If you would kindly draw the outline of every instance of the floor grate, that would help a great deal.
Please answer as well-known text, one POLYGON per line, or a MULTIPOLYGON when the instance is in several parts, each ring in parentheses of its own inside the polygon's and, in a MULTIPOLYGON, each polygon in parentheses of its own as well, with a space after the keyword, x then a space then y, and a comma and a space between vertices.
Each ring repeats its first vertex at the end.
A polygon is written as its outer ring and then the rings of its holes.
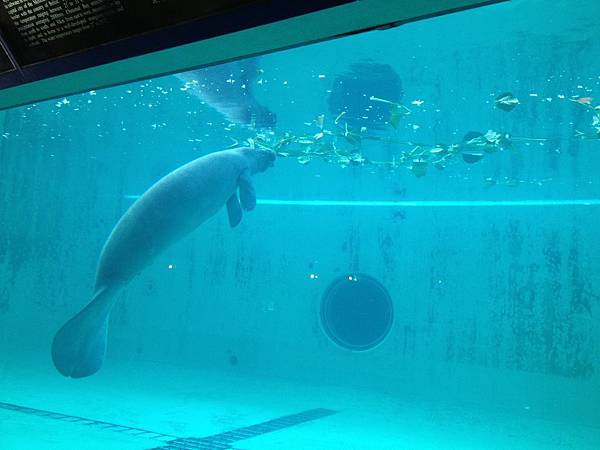
POLYGON ((116 432, 125 433, 134 436, 142 436, 147 438, 164 440, 165 439, 176 439, 177 436, 161 433, 135 427, 131 427, 93 419, 70 415, 27 407, 13 404, 0 402, 0 409, 10 410, 27 414, 59 420, 67 422, 76 423, 97 428, 106 429, 116 432))
POLYGON ((281 417, 260 423, 201 438, 184 438, 135 427, 128 426, 77 416, 70 415, 8 403, 0 402, 0 409, 18 412, 72 423, 76 423, 97 428, 123 433, 133 436, 138 436, 162 441, 165 444, 151 450, 219 450, 232 449, 232 445, 236 442, 261 435, 329 416, 337 413, 337 411, 321 408, 314 409, 281 417))
POLYGON ((167 442, 165 446, 157 447, 151 450, 169 450, 190 449, 211 450, 230 449, 233 443, 245 439, 254 437, 325 417, 337 413, 337 411, 322 408, 318 408, 295 414, 285 416, 250 426, 244 427, 202 438, 180 438, 167 442))

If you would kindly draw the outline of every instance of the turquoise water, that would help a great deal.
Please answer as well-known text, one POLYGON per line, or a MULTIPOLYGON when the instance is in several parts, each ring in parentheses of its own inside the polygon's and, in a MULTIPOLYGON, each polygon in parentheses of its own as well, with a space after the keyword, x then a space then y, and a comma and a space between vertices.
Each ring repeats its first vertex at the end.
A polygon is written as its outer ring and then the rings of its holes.
MULTIPOLYGON (((515 0, 510 2, 290 50, 196 72, 147 80, 0 112, 0 448, 135 448, 461 449, 465 448, 600 449, 600 324, 599 180, 600 133, 600 4, 581 0, 552 2, 515 0), (252 176, 258 204, 232 229, 225 208, 163 251, 131 281, 114 293, 104 362, 96 373, 77 379, 62 376, 54 366, 50 349, 57 330, 93 298, 98 257, 114 225, 153 183, 185 163, 205 155, 240 146, 277 152, 274 166, 252 176), (216 437, 201 444, 176 439, 216 437)), ((181 190, 155 208, 177 223, 194 208, 181 190)), ((136 262, 135 245, 110 260, 117 271, 136 262)), ((145 243, 157 234, 153 212, 141 219, 145 243)), ((212 182, 224 186, 226 175, 212 182)))

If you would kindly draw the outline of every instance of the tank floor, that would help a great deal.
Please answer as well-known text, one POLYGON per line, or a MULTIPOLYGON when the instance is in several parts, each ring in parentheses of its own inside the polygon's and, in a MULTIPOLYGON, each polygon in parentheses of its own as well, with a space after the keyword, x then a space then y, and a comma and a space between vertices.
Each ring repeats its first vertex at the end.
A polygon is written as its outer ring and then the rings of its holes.
POLYGON ((262 431, 252 437, 237 436, 229 448, 266 450, 271 449, 437 449, 565 449, 590 450, 600 448, 600 429, 536 418, 534 410, 503 411, 430 402, 409 401, 377 393, 347 388, 297 384, 278 379, 252 378, 235 373, 225 374, 147 363, 107 363, 101 372, 87 379, 75 380, 62 378, 53 368, 46 354, 19 354, 0 362, 0 448, 8 450, 47 449, 88 449, 217 448, 229 447, 167 445, 176 438, 203 438, 286 416, 320 408, 332 409, 335 413, 294 425, 293 421, 283 420, 285 427, 271 432, 262 431), (17 405, 33 409, 16 411, 9 405, 17 405), (103 423, 89 423, 74 417, 94 419, 103 423), (53 416, 42 411, 61 413, 67 416, 53 416), (152 431, 157 434, 143 433, 132 428, 152 431), (131 428, 119 428, 110 424, 120 425, 131 428))

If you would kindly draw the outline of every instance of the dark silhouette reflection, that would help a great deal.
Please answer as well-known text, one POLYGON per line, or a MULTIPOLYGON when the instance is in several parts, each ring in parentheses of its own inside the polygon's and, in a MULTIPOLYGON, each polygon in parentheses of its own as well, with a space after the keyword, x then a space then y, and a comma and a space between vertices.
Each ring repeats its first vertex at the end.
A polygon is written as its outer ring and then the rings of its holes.
POLYGON ((365 127, 370 130, 382 129, 390 117, 390 104, 370 101, 372 96, 396 103, 401 103, 402 93, 402 84, 398 75, 390 65, 377 63, 367 60, 351 64, 346 72, 336 77, 333 83, 332 90, 328 98, 328 105, 331 114, 335 116, 344 113, 344 121, 353 128, 358 129, 365 127))
POLYGON ((257 128, 270 128, 276 125, 276 115, 266 107, 258 102, 253 95, 253 88, 259 80, 260 70, 256 58, 252 58, 182 73, 176 76, 185 82, 187 87, 192 94, 197 96, 223 115, 232 122, 240 124, 253 126, 257 128))

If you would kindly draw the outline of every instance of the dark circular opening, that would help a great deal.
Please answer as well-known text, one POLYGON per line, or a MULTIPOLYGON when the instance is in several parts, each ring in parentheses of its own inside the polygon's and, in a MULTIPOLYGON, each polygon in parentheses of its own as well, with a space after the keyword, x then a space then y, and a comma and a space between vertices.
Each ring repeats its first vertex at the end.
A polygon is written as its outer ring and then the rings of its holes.
POLYGON ((330 284, 322 298, 320 312, 322 325, 327 335, 337 344, 348 349, 360 351, 371 349, 377 345, 386 337, 390 330, 393 322, 393 306, 391 298, 384 286, 375 279, 367 275, 358 274, 339 277, 330 284))

